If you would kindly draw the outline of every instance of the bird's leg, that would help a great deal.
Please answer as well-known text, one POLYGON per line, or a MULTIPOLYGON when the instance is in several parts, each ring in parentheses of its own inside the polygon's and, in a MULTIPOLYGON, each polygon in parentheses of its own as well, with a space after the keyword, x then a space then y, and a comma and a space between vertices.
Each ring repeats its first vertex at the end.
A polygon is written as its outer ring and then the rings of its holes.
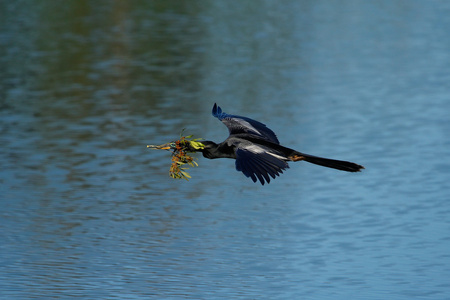
POLYGON ((305 159, 305 157, 301 155, 294 154, 288 157, 290 160, 295 162, 296 161, 300 161, 305 159))

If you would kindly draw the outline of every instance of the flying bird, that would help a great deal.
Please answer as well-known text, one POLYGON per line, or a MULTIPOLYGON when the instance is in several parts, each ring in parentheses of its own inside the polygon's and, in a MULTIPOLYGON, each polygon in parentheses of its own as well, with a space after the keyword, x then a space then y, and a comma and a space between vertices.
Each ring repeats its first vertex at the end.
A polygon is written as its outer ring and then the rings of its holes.
MULTIPOLYGON (((283 173, 283 171, 289 168, 288 162, 304 161, 322 166, 350 172, 358 172, 365 168, 358 164, 352 162, 330 159, 306 154, 280 145, 279 141, 275 133, 264 124, 258 121, 245 117, 226 113, 215 103, 212 110, 212 115, 221 121, 229 130, 229 137, 224 141, 218 144, 212 141, 204 141, 189 143, 188 141, 184 149, 187 152, 201 152, 205 158, 211 159, 222 158, 228 158, 235 159, 236 170, 242 172, 246 177, 250 177, 254 182, 259 181, 263 185, 283 173)), ((155 149, 170 149, 175 150, 179 144, 171 142, 166 144, 157 146, 151 145, 149 147, 155 149)))

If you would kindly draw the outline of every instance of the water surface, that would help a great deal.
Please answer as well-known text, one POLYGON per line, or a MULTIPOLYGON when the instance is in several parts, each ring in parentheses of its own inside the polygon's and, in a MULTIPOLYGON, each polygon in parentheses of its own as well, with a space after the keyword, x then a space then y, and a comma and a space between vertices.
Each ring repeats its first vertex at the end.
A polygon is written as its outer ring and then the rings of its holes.
POLYGON ((446 299, 450 293, 449 240, 449 142, 450 40, 448 36, 450 5, 444 1, 312 2, 308 1, 258 2, 224 1, 98 2, 72 1, 16 1, 0 4, 0 202, 0 296, 11 299, 54 298, 142 299, 211 299, 215 298, 270 299, 446 299), (312 154, 354 161, 367 167, 362 173, 352 174, 296 162, 280 177, 263 187, 235 171, 233 160, 207 160, 199 156, 199 167, 190 170, 190 182, 173 180, 168 176, 170 153, 146 150, 146 145, 166 142, 177 138, 182 128, 198 137, 219 141, 227 137, 227 129, 209 114, 215 101, 228 113, 250 116, 272 127, 284 145, 312 154))

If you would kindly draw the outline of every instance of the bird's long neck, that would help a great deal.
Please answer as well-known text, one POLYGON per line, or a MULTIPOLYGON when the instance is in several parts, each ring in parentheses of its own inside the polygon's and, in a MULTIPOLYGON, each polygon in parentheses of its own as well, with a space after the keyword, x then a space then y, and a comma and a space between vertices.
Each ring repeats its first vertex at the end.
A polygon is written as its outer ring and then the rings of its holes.
POLYGON ((199 150, 203 155, 204 157, 209 159, 222 158, 236 158, 235 150, 226 143, 222 143, 218 144, 214 142, 210 141, 202 141, 202 143, 205 147, 204 148, 199 150))

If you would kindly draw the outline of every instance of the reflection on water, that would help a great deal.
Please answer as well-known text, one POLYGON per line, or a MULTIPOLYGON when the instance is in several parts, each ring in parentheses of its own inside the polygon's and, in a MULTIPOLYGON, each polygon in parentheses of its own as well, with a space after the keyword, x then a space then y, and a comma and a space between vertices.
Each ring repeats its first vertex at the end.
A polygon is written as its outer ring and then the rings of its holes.
POLYGON ((150 2, 146 3, 66 1, 62 3, 13 1, 0 4, 0 161, 1 237, 0 256, 0 295, 9 298, 44 298, 84 296, 90 298, 310 298, 314 299, 365 298, 404 298, 443 299, 450 291, 448 282, 449 174, 448 150, 449 72, 450 63, 447 15, 450 7, 445 3, 401 2, 319 4, 302 1, 254 4, 234 1, 196 2, 150 2), (256 185, 235 170, 233 160, 207 160, 200 158, 189 182, 171 180, 168 176, 170 153, 146 150, 146 144, 166 142, 177 137, 182 128, 200 137, 220 141, 226 137, 227 129, 209 114, 213 103, 218 102, 226 112, 250 116, 269 125, 285 145, 308 153, 355 161, 368 168, 361 174, 348 174, 298 162, 268 186, 256 185))

